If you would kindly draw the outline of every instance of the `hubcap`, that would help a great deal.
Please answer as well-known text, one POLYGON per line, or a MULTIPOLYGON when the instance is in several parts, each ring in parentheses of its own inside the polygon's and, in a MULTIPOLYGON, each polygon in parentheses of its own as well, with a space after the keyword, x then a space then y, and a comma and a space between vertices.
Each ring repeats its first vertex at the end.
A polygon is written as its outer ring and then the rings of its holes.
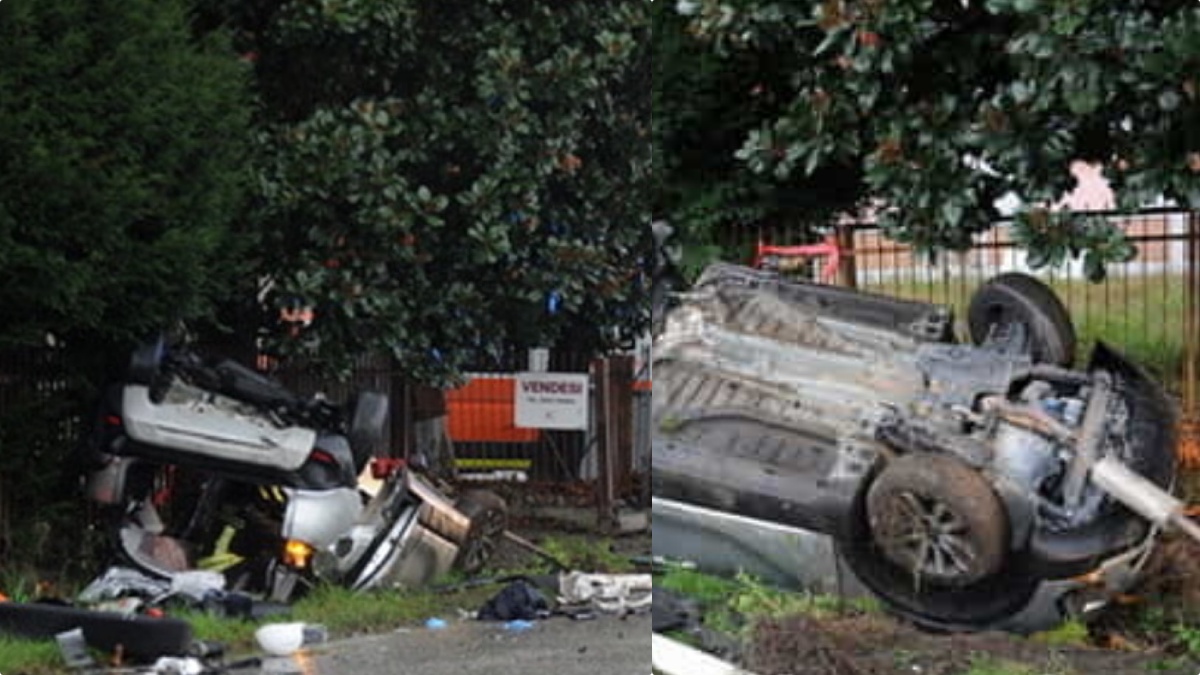
POLYGON ((499 545, 499 540, 506 528, 506 516, 501 510, 490 510, 477 517, 482 522, 478 530, 478 534, 467 543, 467 552, 464 557, 466 569, 476 570, 481 568, 491 559, 499 545))
POLYGON ((972 538, 968 523, 940 500, 911 492, 899 492, 887 499, 882 513, 872 514, 871 525, 874 538, 884 555, 894 563, 911 572, 916 581, 926 580, 949 585, 965 585, 980 580, 989 572, 980 562, 981 558, 977 543, 972 538))

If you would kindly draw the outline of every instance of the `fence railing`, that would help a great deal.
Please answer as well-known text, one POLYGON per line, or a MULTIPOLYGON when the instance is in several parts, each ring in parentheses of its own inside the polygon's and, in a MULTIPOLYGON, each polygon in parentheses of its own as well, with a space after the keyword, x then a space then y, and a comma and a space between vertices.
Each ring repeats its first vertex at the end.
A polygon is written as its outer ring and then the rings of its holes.
MULTIPOLYGON (((358 390, 367 389, 388 395, 391 405, 391 428, 386 444, 393 456, 408 457, 420 452, 436 464, 436 458, 428 456, 437 449, 429 447, 432 438, 442 434, 451 444, 458 471, 463 474, 519 475, 534 482, 568 482, 581 479, 581 465, 592 446, 593 435, 585 431, 518 429, 513 421, 515 376, 529 368, 524 355, 514 355, 500 362, 478 367, 468 375, 465 386, 443 392, 411 382, 404 373, 393 368, 386 358, 364 359, 354 367, 346 382, 333 385, 301 368, 285 368, 276 376, 299 392, 309 394, 319 390, 336 400, 344 400, 358 390), (421 426, 444 417, 445 427, 427 433, 421 426)), ((552 351, 547 367, 553 372, 588 373, 591 361, 589 355, 552 351)))

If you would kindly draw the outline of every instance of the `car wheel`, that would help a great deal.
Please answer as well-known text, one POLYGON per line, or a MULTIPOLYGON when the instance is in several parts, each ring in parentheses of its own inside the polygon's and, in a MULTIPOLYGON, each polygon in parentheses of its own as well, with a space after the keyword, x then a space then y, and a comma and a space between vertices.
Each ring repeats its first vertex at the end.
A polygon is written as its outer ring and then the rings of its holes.
POLYGON ((1068 311, 1052 289, 1034 277, 1019 273, 1006 273, 991 279, 976 292, 971 300, 968 312, 968 321, 971 338, 977 344, 984 344, 996 331, 1006 326, 1018 325, 1024 329, 1029 353, 1035 362, 1066 366, 1073 365, 1076 348, 1076 335, 1068 311))
POLYGON ((921 453, 906 455, 891 461, 866 490, 853 515, 850 533, 837 542, 838 551, 856 578, 881 599, 889 610, 924 627, 940 630, 972 630, 990 628, 1020 612, 1037 590, 1039 580, 1021 569, 1018 558, 1007 555, 1009 532, 1007 514, 1001 501, 982 476, 953 457, 921 453), (917 536, 936 541, 941 553, 923 551, 913 544, 917 536))
POLYGON ((389 397, 378 392, 364 391, 358 393, 347 406, 351 416, 347 435, 355 461, 356 472, 361 472, 371 458, 377 455, 384 438, 390 413, 389 397))
POLYGON ((455 563, 455 568, 467 574, 475 574, 481 571, 493 557, 501 542, 508 525, 508 511, 506 502, 494 493, 482 490, 475 490, 463 494, 455 503, 455 508, 469 518, 471 522, 466 538, 461 547, 455 563))
POLYGON ((870 487, 867 498, 867 513, 872 537, 883 554, 894 564, 910 572, 915 584, 932 583, 948 586, 966 586, 980 581, 998 572, 1003 565, 1007 548, 1008 528, 1005 508, 985 478, 956 459, 941 455, 911 454, 892 460, 870 487))

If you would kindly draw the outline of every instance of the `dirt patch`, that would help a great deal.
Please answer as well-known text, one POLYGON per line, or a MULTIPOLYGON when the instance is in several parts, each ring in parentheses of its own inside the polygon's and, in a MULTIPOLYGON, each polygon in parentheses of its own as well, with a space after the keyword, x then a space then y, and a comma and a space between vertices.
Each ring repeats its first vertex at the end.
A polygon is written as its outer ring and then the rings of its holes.
POLYGON ((995 633, 944 635, 926 633, 886 616, 872 614, 818 619, 801 616, 762 622, 756 627, 744 653, 744 665, 760 675, 876 675, 906 673, 917 675, 963 675, 981 663, 1019 664, 1028 670, 985 671, 1036 675, 1145 675, 1150 672, 1190 675, 1200 672, 1200 660, 1185 656, 1196 630, 1181 628, 1200 624, 1200 549, 1190 540, 1168 537, 1162 540, 1143 575, 1144 580, 1123 603, 1115 605, 1087 627, 1087 635, 1066 645, 1048 644, 1045 640, 995 633))
POLYGON ((746 667, 760 675, 893 675, 900 673, 927 675, 962 675, 981 663, 1019 664, 1028 668, 1030 674, 1077 675, 1102 672, 1106 675, 1144 675, 1152 669, 1156 672, 1195 675, 1196 664, 1167 663, 1166 655, 1129 654, 1097 649, 1053 646, 1005 634, 937 635, 922 632, 883 617, 864 615, 850 617, 818 620, 806 617, 794 617, 760 623, 755 630, 752 643, 745 656, 746 667))

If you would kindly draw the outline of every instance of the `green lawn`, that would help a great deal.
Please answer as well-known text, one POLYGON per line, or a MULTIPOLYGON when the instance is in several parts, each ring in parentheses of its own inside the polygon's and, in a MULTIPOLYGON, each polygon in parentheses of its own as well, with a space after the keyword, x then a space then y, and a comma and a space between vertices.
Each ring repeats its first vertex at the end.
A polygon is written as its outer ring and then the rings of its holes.
MULTIPOLYGON (((288 615, 258 622, 231 620, 197 611, 188 611, 171 614, 192 623, 195 639, 221 643, 233 654, 255 652, 254 633, 262 624, 281 621, 321 624, 335 637, 384 632, 407 626, 416 626, 433 617, 451 621, 459 619, 459 611, 475 612, 502 587, 496 583, 463 587, 462 579, 452 576, 434 587, 404 591, 355 592, 338 587, 319 588, 295 604, 288 615)), ((548 537, 541 544, 570 568, 619 573, 632 572, 632 564, 624 557, 612 552, 612 541, 604 538, 576 535, 548 537)), ((0 674, 19 673, 26 675, 49 675, 66 672, 54 643, 0 638, 0 674)), ((536 575, 550 572, 550 567, 541 560, 528 562, 522 569, 492 571, 487 574, 493 578, 517 575, 536 575)))
MULTIPOLYGON (((434 616, 449 621, 458 619, 458 610, 475 611, 498 590, 499 586, 481 586, 461 591, 442 593, 430 590, 359 593, 333 587, 320 589, 297 603, 290 614, 257 622, 226 619, 196 611, 172 614, 192 624, 195 638, 225 645, 232 654, 255 652, 254 633, 263 624, 281 621, 293 621, 325 625, 333 637, 392 630, 400 627, 417 625, 434 616)), ((0 638, 0 673, 14 672, 29 675, 48 675, 67 672, 54 643, 0 638)))

